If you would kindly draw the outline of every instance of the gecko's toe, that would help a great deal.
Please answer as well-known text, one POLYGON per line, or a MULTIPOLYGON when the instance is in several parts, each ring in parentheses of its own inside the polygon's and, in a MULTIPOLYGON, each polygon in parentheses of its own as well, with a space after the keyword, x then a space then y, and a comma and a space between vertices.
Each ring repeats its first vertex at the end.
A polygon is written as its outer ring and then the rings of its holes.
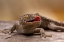
POLYGON ((8 32, 10 31, 5 29, 1 31, 2 33, 6 34, 10 33, 8 32))

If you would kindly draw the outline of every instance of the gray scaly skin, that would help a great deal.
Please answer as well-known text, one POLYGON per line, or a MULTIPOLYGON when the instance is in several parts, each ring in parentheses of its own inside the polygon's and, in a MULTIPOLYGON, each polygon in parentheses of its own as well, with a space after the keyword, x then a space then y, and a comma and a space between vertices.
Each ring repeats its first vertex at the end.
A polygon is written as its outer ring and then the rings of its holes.
POLYGON ((39 16, 41 17, 41 26, 40 24, 39 28, 48 29, 50 29, 56 31, 64 31, 64 23, 62 22, 56 21, 43 16, 39 16))
POLYGON ((41 34, 41 38, 42 36, 47 37, 51 37, 53 35, 46 35, 43 28, 36 28, 40 26, 42 21, 41 18, 41 16, 39 21, 35 21, 33 22, 34 19, 38 16, 40 16, 40 15, 36 13, 37 14, 26 14, 21 16, 19 20, 19 21, 16 22, 12 28, 8 31, 2 31, 5 33, 10 32, 8 33, 13 33, 14 30, 18 31, 16 32, 20 34, 26 34, 24 35, 31 34, 40 33, 41 34))

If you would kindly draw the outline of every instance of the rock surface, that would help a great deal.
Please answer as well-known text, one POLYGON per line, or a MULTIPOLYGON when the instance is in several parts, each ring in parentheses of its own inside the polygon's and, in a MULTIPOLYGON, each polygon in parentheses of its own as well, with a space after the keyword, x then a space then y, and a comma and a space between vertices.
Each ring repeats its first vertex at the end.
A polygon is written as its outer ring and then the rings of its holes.
POLYGON ((10 36, 10 35, 2 33, 1 30, 6 29, 8 29, 12 27, 14 23, 14 21, 10 21, 4 22, 6 21, 0 21, 0 42, 64 42, 64 35, 63 37, 64 33, 64 32, 58 32, 50 31, 46 31, 47 34, 52 34, 52 37, 43 38, 45 37, 40 38, 40 35, 34 35, 30 36, 20 35, 15 32, 11 34, 14 35, 10 38, 6 39, 5 38, 10 36))

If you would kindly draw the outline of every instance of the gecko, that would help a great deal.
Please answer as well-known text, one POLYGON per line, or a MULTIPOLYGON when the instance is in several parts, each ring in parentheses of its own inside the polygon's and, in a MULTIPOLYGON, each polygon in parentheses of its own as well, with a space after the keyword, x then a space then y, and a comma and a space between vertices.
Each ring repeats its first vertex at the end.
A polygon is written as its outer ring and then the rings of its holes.
POLYGON ((14 30, 16 30, 18 34, 28 35, 35 34, 40 34, 40 37, 46 37, 44 38, 48 37, 52 37, 52 35, 50 34, 46 34, 43 28, 38 26, 42 25, 40 24, 45 21, 42 21, 41 16, 37 13, 35 14, 27 14, 21 15, 19 19, 13 26, 13 27, 8 30, 6 30, 6 29, 1 32, 5 33, 9 33, 9 34, 13 33, 14 30))

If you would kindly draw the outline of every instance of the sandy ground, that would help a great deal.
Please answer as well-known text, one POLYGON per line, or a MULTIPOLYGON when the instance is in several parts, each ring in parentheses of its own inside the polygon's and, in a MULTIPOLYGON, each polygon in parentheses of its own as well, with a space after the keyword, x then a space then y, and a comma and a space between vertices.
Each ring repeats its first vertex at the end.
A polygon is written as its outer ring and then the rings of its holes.
MULTIPOLYGON (((43 38, 45 37, 40 38, 40 35, 34 35, 30 36, 20 35, 15 32, 13 33, 11 38, 5 39, 5 38, 10 36, 10 35, 2 33, 1 31, 0 34, 0 42, 64 42, 64 35, 63 37, 64 33, 64 32, 58 32, 50 31, 46 31, 47 34, 52 34, 52 37, 43 38)), ((0 30, 7 29, 11 28, 13 26, 13 22, 6 22, 0 21, 0 30)))

